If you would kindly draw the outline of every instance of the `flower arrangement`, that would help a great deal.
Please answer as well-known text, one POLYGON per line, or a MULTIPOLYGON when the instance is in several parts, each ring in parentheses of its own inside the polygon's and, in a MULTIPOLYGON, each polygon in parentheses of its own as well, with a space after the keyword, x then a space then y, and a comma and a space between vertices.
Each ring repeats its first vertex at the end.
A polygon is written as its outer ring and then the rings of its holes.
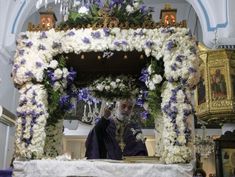
POLYGON ((105 77, 107 78, 102 77, 98 79, 91 85, 90 90, 93 92, 94 96, 95 97, 113 101, 113 100, 125 98, 136 97, 137 93, 138 93, 138 89, 135 84, 135 78, 134 80, 131 76, 127 76, 121 75, 122 76, 114 77, 105 77))
POLYGON ((89 6, 83 6, 81 3, 77 4, 76 9, 79 7, 79 11, 70 11, 69 14, 68 19, 66 19, 66 22, 60 24, 60 27, 66 26, 66 25, 70 27, 76 27, 77 25, 81 25, 85 26, 95 24, 103 24, 107 18, 108 17, 114 19, 115 19, 120 23, 127 23, 135 25, 141 25, 143 21, 151 21, 152 17, 151 13, 153 12, 153 8, 149 7, 148 9, 143 3, 142 0, 109 0, 101 1, 103 0, 98 0, 93 3, 88 5, 89 6))
MULTIPOLYGON (((58 65, 53 57, 59 54, 73 52, 77 54, 82 52, 99 51, 131 51, 136 50, 145 52, 146 56, 152 56, 154 61, 162 61, 164 66, 164 74, 158 73, 158 70, 152 66, 147 70, 148 78, 147 83, 149 98, 153 104, 156 99, 153 95, 162 100, 161 107, 163 114, 164 123, 163 128, 163 160, 167 163, 182 163, 190 161, 190 150, 187 146, 189 139, 190 132, 188 124, 188 120, 192 118, 193 114, 193 107, 191 103, 191 92, 196 85, 199 79, 198 64, 198 60, 196 56, 196 45, 188 29, 171 27, 172 28, 145 29, 137 28, 139 29, 101 28, 93 31, 91 28, 81 29, 73 29, 65 31, 55 31, 54 29, 44 32, 29 32, 21 33, 17 42, 17 49, 13 66, 12 73, 13 79, 21 94, 19 106, 17 110, 16 151, 17 156, 31 158, 40 158, 43 154, 43 148, 45 144, 45 127, 50 118, 54 118, 53 111, 57 112, 62 107, 56 107, 51 101, 55 99, 68 108, 70 108, 68 92, 72 93, 72 87, 67 84, 74 79, 75 74, 73 70, 66 70, 66 65, 60 65, 61 61, 57 59, 58 65), (163 85, 161 97, 157 95, 160 90, 159 87, 165 81, 163 85), (164 81, 160 81, 160 75, 164 81), (69 92, 66 88, 71 88, 69 92)), ((106 86, 111 87, 111 79, 110 82, 102 85, 100 80, 96 86, 100 85, 96 89, 103 87, 103 92, 106 86)), ((113 86, 118 84, 114 81, 113 86)))

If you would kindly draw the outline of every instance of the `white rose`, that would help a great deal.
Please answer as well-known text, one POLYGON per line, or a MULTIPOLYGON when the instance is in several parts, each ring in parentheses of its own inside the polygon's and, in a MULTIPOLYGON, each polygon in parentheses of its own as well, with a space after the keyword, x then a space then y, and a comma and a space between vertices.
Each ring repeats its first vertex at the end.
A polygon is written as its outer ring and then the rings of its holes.
POLYGON ((138 9, 140 4, 138 3, 140 2, 134 2, 133 5, 135 9, 138 9))
POLYGON ((63 73, 63 77, 66 78, 67 77, 69 73, 67 68, 64 68, 62 69, 63 73))
POLYGON ((149 83, 149 89, 151 90, 155 90, 155 88, 156 88, 154 83, 151 81, 149 83))
POLYGON ((52 60, 49 65, 49 67, 55 69, 58 65, 58 61, 56 60, 52 60))
POLYGON ((155 74, 153 78, 153 82, 156 84, 160 83, 162 80, 162 79, 161 75, 155 74))
POLYGON ((61 78, 63 73, 61 69, 57 68, 54 72, 54 77, 55 75, 56 79, 60 79, 61 78))
POLYGON ((88 14, 89 10, 87 7, 83 6, 79 8, 81 9, 78 10, 78 13, 83 14, 88 14))
POLYGON ((61 85, 58 81, 56 81, 53 86, 53 90, 56 91, 60 89, 61 85))
POLYGON ((129 14, 130 13, 134 12, 134 8, 130 5, 128 5, 126 6, 126 10, 129 14))
POLYGON ((106 91, 107 90, 110 90, 110 86, 105 86, 106 91))
POLYGON ((112 81, 110 84, 112 88, 113 86, 114 89, 118 87, 117 86, 116 83, 112 81))
POLYGON ((96 88, 100 91, 103 91, 104 87, 102 84, 98 84, 96 88))

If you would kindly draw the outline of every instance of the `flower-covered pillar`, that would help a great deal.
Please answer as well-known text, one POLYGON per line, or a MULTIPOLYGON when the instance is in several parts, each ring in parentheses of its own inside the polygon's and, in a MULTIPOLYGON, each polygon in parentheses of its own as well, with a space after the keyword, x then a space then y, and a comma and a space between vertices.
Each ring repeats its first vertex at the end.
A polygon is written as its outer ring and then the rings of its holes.
POLYGON ((198 71, 199 61, 196 54, 196 45, 190 33, 182 30, 183 33, 180 32, 173 34, 168 38, 164 47, 164 52, 165 74, 167 82, 166 81, 164 89, 162 93, 162 106, 161 104, 163 115, 163 139, 164 149, 162 157, 166 163, 180 163, 189 162, 192 158, 192 151, 188 143, 192 140, 191 133, 194 128, 192 123, 194 116, 194 109, 192 103, 192 91, 198 83, 199 79, 199 73, 198 71))

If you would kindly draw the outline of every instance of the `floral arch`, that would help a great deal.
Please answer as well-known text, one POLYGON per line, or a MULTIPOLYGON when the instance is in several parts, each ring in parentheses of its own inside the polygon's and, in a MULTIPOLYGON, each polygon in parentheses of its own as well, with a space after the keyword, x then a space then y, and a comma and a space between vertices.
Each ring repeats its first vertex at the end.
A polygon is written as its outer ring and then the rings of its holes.
MULTIPOLYGON (((198 82, 199 75, 198 70, 198 60, 196 54, 196 45, 190 33, 189 29, 183 28, 169 27, 171 28, 142 29, 144 28, 134 29, 106 28, 102 28, 94 30, 90 28, 82 29, 73 29, 65 31, 55 31, 54 29, 43 32, 29 32, 21 33, 17 42, 17 50, 12 72, 14 81, 20 93, 19 106, 17 110, 16 141, 16 156, 20 158, 26 158, 30 159, 34 158, 38 159, 43 156, 46 136, 46 132, 45 127, 50 118, 50 114, 47 107, 52 106, 48 102, 48 93, 45 87, 45 83, 46 77, 44 73, 49 68, 56 68, 58 64, 52 62, 55 55, 63 53, 69 53, 73 52, 77 54, 83 52, 112 50, 113 51, 144 51, 147 56, 152 56, 157 60, 162 59, 164 62, 165 72, 164 76, 166 80, 164 88, 162 92, 162 100, 161 107, 163 115, 163 150, 162 159, 167 163, 184 163, 190 161, 191 157, 191 150, 188 146, 190 134, 191 134, 187 120, 192 119, 194 111, 191 101, 191 93, 198 82)), ((67 82, 57 86, 62 88, 61 95, 67 86, 69 79, 73 75, 73 71, 69 71, 61 66, 61 72, 57 73, 62 80, 67 78, 67 82)), ((151 70, 146 71, 151 75, 151 70)))

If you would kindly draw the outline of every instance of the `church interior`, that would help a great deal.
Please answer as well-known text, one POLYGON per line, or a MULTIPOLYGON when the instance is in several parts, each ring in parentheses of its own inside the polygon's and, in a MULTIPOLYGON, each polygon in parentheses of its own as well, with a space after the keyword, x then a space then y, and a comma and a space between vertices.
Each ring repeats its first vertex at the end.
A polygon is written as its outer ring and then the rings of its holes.
POLYGON ((0 87, 0 177, 47 176, 69 177, 84 176, 111 176, 129 177, 133 176, 162 177, 235 177, 235 21, 235 0, 6 0, 0 0, 0 87))

